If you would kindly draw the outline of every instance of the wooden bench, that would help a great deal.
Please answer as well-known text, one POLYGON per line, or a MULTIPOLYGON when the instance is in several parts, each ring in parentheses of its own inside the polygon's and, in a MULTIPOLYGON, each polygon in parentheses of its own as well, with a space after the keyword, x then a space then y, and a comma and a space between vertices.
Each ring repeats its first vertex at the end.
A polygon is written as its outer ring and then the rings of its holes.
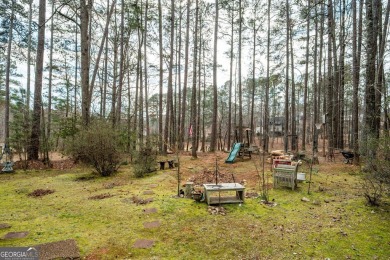
POLYGON ((280 164, 276 167, 273 170, 273 186, 275 187, 279 185, 284 185, 292 188, 293 191, 296 188, 297 184, 297 174, 299 162, 295 165, 286 165, 280 164))
POLYGON ((161 160, 163 161, 158 161, 158 162, 160 165, 160 170, 164 170, 165 168, 165 163, 169 163, 168 164, 169 169, 173 169, 174 167, 174 160, 161 160))

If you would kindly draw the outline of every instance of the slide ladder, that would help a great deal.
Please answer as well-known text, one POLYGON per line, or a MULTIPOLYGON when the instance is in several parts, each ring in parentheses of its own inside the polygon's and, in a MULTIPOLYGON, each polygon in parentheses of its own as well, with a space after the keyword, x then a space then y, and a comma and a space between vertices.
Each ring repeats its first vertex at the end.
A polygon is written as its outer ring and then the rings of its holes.
POLYGON ((233 146, 231 151, 228 157, 225 162, 226 163, 233 163, 241 147, 241 143, 235 143, 233 146))

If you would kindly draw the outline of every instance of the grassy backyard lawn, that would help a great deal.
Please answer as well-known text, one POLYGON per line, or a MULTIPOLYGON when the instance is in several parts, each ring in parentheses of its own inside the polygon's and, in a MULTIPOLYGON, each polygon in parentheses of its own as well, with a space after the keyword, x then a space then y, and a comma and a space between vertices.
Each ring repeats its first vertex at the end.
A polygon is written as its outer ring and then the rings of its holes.
MULTIPOLYGON (((0 174, 0 222, 12 225, 7 229, 0 229, 0 238, 9 232, 28 231, 28 236, 20 239, 0 239, 0 246, 29 246, 68 239, 76 240, 82 256, 88 259, 294 259, 390 259, 390 204, 388 199, 381 207, 369 207, 365 203, 361 187, 361 175, 355 166, 345 165, 338 159, 334 162, 323 162, 314 170, 311 195, 307 194, 308 183, 299 183, 299 188, 294 191, 286 188, 270 189, 269 195, 275 206, 263 205, 257 197, 247 198, 244 204, 223 205, 227 215, 213 215, 208 212, 208 205, 189 199, 177 198, 177 169, 161 171, 138 180, 132 176, 131 166, 122 166, 118 174, 111 177, 94 177, 90 168, 78 166, 67 170, 42 170, 18 171, 12 174, 0 174), (140 238, 155 241, 151 248, 142 249, 134 248, 134 243, 140 238), (37 189, 52 190, 51 194, 38 197, 28 195, 37 189), (145 224, 157 221, 161 226, 146 228, 145 224), (134 203, 149 198, 154 200, 146 204, 134 203), (303 197, 309 198, 308 202, 301 201, 303 197), (147 213, 151 209, 156 209, 154 213, 147 213)), ((246 180, 246 193, 260 193, 258 173, 254 163, 257 159, 238 161, 230 166, 223 163, 227 155, 221 153, 217 159, 220 172, 233 173, 237 181, 246 180)), ((185 155, 181 155, 182 184, 191 177, 204 172, 206 168, 213 172, 215 165, 215 155, 205 154, 194 160, 185 155)), ((304 164, 299 171, 308 172, 308 165, 304 164)), ((270 177, 270 167, 267 163, 266 170, 270 177)))

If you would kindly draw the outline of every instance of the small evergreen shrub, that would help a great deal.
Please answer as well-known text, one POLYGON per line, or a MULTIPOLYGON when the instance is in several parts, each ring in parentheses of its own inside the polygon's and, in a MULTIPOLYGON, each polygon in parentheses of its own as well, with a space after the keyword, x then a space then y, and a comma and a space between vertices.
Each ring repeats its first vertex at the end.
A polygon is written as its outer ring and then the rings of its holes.
POLYGON ((134 171, 134 175, 139 178, 143 177, 147 174, 156 171, 156 163, 157 165, 156 158, 157 158, 156 153, 152 148, 148 147, 143 147, 135 154, 135 158, 133 166, 134 171))
POLYGON ((121 162, 120 157, 120 153, 118 143, 118 136, 116 131, 112 129, 111 125, 105 122, 96 122, 91 124, 88 128, 79 131, 74 138, 69 144, 68 151, 73 158, 94 167, 98 174, 102 176, 109 176, 116 172, 119 167, 121 162))

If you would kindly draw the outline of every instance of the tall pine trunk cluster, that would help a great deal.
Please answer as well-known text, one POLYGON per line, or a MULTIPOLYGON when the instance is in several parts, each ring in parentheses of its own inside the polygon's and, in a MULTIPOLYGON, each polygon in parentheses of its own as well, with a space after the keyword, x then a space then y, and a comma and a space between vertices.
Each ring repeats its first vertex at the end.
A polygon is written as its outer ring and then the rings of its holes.
POLYGON ((349 149, 355 153, 354 161, 357 165, 361 155, 375 157, 376 148, 366 144, 389 133, 390 118, 388 114, 388 47, 389 1, 357 1, 339 0, 294 2, 287 0, 277 2, 253 0, 238 1, 170 0, 149 1, 83 0, 70 2, 62 1, 50 3, 50 17, 46 17, 47 1, 40 0, 38 21, 32 16, 34 9, 31 1, 24 6, 16 1, 5 2, 7 11, 1 11, 7 22, 5 51, 3 55, 6 62, 4 77, 5 125, 5 138, 7 145, 12 145, 13 131, 10 127, 12 98, 12 91, 15 86, 13 71, 18 58, 15 53, 26 51, 27 73, 25 105, 27 109, 24 126, 29 128, 28 159, 38 159, 40 151, 57 149, 78 129, 88 128, 93 120, 109 120, 113 128, 122 134, 127 152, 153 146, 163 155, 171 151, 188 150, 196 159, 198 151, 230 150, 234 142, 241 142, 260 147, 267 152, 276 148, 294 153, 311 149, 331 158, 336 149, 349 149), (18 43, 21 24, 26 24, 25 44, 18 43), (35 60, 35 76, 30 75, 31 60, 35 60), (34 36, 34 22, 38 25, 36 43, 34 36), (46 25, 51 31, 45 35, 46 25), (247 127, 249 139, 245 140, 247 127), (35 90, 30 90, 33 81, 35 90))

